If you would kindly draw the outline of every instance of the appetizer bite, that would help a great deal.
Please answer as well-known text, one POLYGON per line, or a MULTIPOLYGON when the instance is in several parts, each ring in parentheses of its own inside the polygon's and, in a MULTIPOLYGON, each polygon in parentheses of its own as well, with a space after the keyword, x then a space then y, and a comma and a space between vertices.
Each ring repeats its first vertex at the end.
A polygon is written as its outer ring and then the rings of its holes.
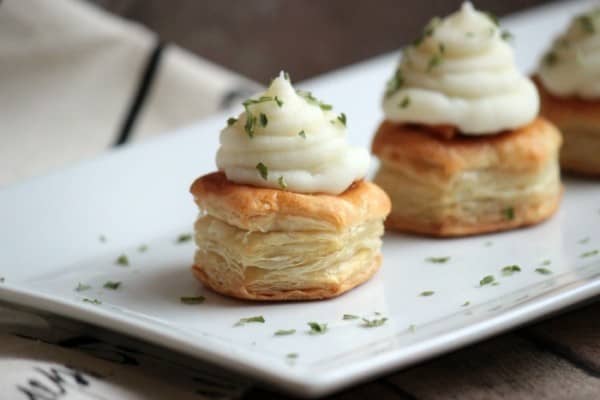
POLYGON ((550 122, 538 116, 539 100, 535 85, 516 68, 512 49, 494 17, 476 10, 466 1, 459 11, 443 19, 435 18, 426 26, 422 36, 404 50, 400 64, 387 86, 383 100, 385 119, 379 127, 372 145, 372 152, 382 161, 375 180, 388 194, 392 201, 392 212, 385 224, 392 229, 437 236, 457 236, 504 230, 537 223, 551 216, 557 208, 562 192, 557 155, 561 142, 560 133, 550 122))
POLYGON ((600 176, 600 7, 574 18, 566 32, 558 37, 542 59, 535 79, 540 93, 541 101, 541 113, 558 126, 564 136, 564 143, 560 155, 560 162, 563 169, 579 173, 600 176))
POLYGON ((377 270, 381 261, 380 251, 384 220, 390 210, 390 200, 378 186, 364 180, 370 158, 366 149, 349 146, 346 141, 346 115, 332 112, 332 106, 319 101, 310 93, 294 89, 287 74, 281 73, 265 92, 244 102, 244 111, 236 118, 230 118, 221 133, 217 161, 219 171, 198 178, 190 188, 201 213, 195 225, 195 239, 198 247, 192 272, 200 281, 217 292, 238 298, 256 300, 308 300, 334 297, 368 280, 377 270))

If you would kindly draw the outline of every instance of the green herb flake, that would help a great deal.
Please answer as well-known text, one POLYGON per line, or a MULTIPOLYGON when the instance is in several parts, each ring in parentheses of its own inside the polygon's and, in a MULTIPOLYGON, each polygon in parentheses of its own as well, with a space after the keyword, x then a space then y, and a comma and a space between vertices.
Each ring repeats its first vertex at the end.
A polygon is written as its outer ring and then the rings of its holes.
POLYGON ((181 303, 191 305, 204 303, 205 299, 206 300, 204 296, 184 296, 179 298, 181 303))
POLYGON ((593 250, 585 252, 580 255, 580 258, 586 258, 598 255, 599 254, 599 250, 593 250))
POLYGON ((346 126, 347 124, 347 118, 345 114, 346 113, 341 113, 336 119, 342 123, 342 125, 346 126))
POLYGON ((502 268, 502 275, 507 276, 513 275, 514 273, 521 272, 521 268, 517 265, 510 265, 502 268))
POLYGON ((432 296, 435 292, 433 291, 424 291, 420 293, 419 296, 426 297, 432 296))
POLYGON ((285 178, 282 176, 281 175, 278 179, 278 183, 279 187, 283 190, 287 189, 288 186, 286 180, 285 182, 285 178))
POLYGON ((121 286, 121 282, 117 281, 107 281, 103 286, 105 289, 116 290, 121 286))
POLYGON ((281 108, 283 106, 284 102, 281 100, 276 96, 275 95, 274 100, 278 106, 279 107, 281 108))
POLYGON ((191 241, 192 239, 192 235, 187 233, 183 234, 181 234, 177 237, 176 242, 177 243, 179 244, 191 241))
POLYGON ((237 122, 238 121, 237 118, 234 118, 232 117, 227 120, 227 126, 231 126, 237 122))
POLYGON ((253 316, 255 317, 242 318, 233 326, 240 326, 244 325, 248 323, 265 323, 265 320, 263 316, 253 316))
POLYGON ((594 22, 594 21, 590 15, 582 15, 577 18, 577 21, 582 31, 588 34, 593 34, 596 32, 596 28, 594 22))
POLYGON ((140 245, 137 249, 137 251, 141 253, 145 253, 148 249, 148 246, 144 244, 140 245))
POLYGON ((491 12, 487 11, 489 12, 485 12, 485 14, 495 26, 499 26, 500 24, 499 20, 497 16, 491 12))
POLYGON ((448 262, 450 259, 449 255, 444 257, 429 257, 424 260, 431 263, 433 263, 440 264, 448 262))
POLYGON ((421 36, 418 37, 413 43, 414 46, 417 47, 421 45, 421 44, 425 39, 425 38, 433 36, 435 30, 438 25, 440 24, 441 20, 439 17, 433 17, 428 23, 425 27, 421 36))
POLYGON ((297 134, 304 139, 306 139, 306 134, 304 130, 302 130, 297 134))
POLYGON ((408 330, 410 333, 414 333, 416 330, 416 325, 412 324, 410 326, 409 324, 408 330))
POLYGON ((85 291, 91 289, 91 285, 80 283, 79 282, 77 286, 74 290, 77 292, 80 292, 85 291))
POLYGON ((326 323, 309 322, 307 323, 310 328, 309 334, 323 334, 326 332, 328 328, 326 323))
POLYGON ((485 276, 480 282, 480 286, 483 286, 491 284, 495 281, 495 277, 492 275, 487 275, 489 276, 485 276))
POLYGON ((406 108, 410 105, 411 101, 410 97, 409 96, 405 96, 402 101, 398 104, 398 107, 402 108, 406 108))
POLYGON ((578 241, 578 244, 585 244, 589 243, 590 239, 589 237, 586 237, 578 241))
POLYGON ((503 30, 501 34, 501 38, 505 41, 509 42, 514 40, 514 35, 510 32, 506 30, 503 30))
POLYGON ((439 54, 434 54, 430 59, 427 66, 427 72, 431 72, 432 70, 440 65, 441 65, 443 60, 441 55, 439 54))
POLYGON ((96 305, 99 305, 103 303, 99 300, 94 298, 94 299, 87 298, 83 298, 83 300, 81 301, 88 303, 96 305))
POLYGON ((118 265, 126 267, 130 265, 128 257, 124 254, 122 254, 116 259, 115 263, 118 265))
POLYGON ((296 333, 296 329, 291 329, 287 330, 278 330, 273 334, 276 336, 283 336, 292 335, 296 333))
POLYGON ((467 307, 471 304, 470 301, 467 301, 460 306, 462 307, 467 307))
POLYGON ((264 180, 267 180, 268 178, 268 168, 261 162, 259 162, 256 166, 256 168, 260 175, 264 180))
POLYGON ((298 353, 288 353, 286 356, 286 358, 291 360, 296 359, 299 357, 298 353))
POLYGON ((543 62, 547 67, 551 67, 557 64, 559 60, 559 59, 558 55, 554 52, 550 51, 551 52, 546 53, 543 58, 543 62))
POLYGON ((362 326, 367 328, 376 327, 382 326, 387 320, 387 318, 373 319, 371 320, 363 318, 362 321, 362 326))
POLYGON ((543 266, 549 266, 551 264, 551 260, 547 259, 545 260, 543 260, 540 265, 543 266))
POLYGON ((342 319, 345 320, 352 320, 359 319, 360 317, 356 315, 348 314, 344 314, 342 319))
POLYGON ((514 220, 515 216, 515 212, 513 207, 506 207, 502 212, 503 216, 505 220, 514 220))
POLYGON ((401 70, 397 69, 394 74, 392 78, 389 79, 386 85, 385 94, 384 93, 385 98, 388 98, 395 94, 404 84, 404 78, 401 70))
POLYGON ((323 102, 317 98, 310 92, 297 89, 296 92, 299 96, 303 97, 304 100, 308 103, 319 107, 324 111, 328 111, 332 110, 333 106, 329 104, 327 104, 323 102))
POLYGON ((547 275, 552 274, 552 271, 546 268, 536 268, 535 271, 536 272, 543 275, 547 275))
POLYGON ((259 120, 260 124, 262 127, 266 127, 268 123, 268 119, 266 115, 267 114, 261 113, 259 115, 259 120))

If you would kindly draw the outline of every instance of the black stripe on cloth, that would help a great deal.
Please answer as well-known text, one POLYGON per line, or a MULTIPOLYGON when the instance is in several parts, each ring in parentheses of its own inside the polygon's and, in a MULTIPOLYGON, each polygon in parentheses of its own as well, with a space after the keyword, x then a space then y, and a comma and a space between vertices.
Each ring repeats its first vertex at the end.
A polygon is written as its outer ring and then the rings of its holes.
POLYGON ((142 72, 134 97, 133 97, 118 134, 117 139, 112 146, 119 146, 127 142, 130 136, 140 112, 148 96, 149 92, 156 77, 165 44, 158 40, 148 59, 146 66, 142 72))

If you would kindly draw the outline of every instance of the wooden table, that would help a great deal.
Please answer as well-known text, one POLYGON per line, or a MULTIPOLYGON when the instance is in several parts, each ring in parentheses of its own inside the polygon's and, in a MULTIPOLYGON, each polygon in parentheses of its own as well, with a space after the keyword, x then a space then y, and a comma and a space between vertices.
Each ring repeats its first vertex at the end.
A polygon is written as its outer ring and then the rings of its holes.
MULTIPOLYGON (((396 49, 416 36, 431 16, 445 14, 458 6, 459 1, 335 0, 325 2, 260 0, 245 2, 230 0, 197 1, 193 0, 94 0, 113 12, 143 23, 159 33, 162 40, 176 43, 258 81, 265 82, 283 67, 298 81, 345 65, 396 49)), ((600 303, 596 302, 559 316, 500 336, 348 390, 331 398, 340 399, 600 399, 600 303)), ((478 0, 477 6, 501 15, 545 2, 538 0, 478 0)), ((282 399, 281 395, 255 388, 246 399, 282 399)))

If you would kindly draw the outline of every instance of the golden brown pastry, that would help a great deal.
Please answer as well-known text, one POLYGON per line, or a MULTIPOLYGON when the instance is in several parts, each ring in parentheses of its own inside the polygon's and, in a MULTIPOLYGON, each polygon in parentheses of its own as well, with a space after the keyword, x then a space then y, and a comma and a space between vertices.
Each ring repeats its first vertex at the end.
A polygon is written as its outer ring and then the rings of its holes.
POLYGON ((600 62, 600 7, 575 17, 566 31, 556 39, 551 47, 542 59, 535 80, 540 93, 541 105, 541 114, 556 124, 563 134, 564 142, 560 156, 562 169, 582 174, 600 176, 600 62))
POLYGON ((557 208, 562 191, 557 160, 561 137, 556 128, 541 117, 519 129, 488 136, 472 137, 461 135, 448 138, 424 126, 383 122, 379 128, 373 143, 372 151, 382 162, 374 181, 386 190, 392 201, 393 210, 386 222, 386 226, 398 230, 438 236, 457 236, 504 230, 537 223, 551 216, 557 208))
POLYGON ((221 171, 198 178, 190 188, 203 216, 195 223, 197 250, 193 271, 198 279, 215 291, 235 297, 256 300, 302 300, 334 297, 366 281, 377 271, 381 260, 380 251, 383 222, 390 209, 389 198, 376 185, 362 180, 355 183, 340 195, 318 194, 304 194, 232 183, 221 171))
POLYGON ((533 82, 517 70, 512 49, 495 21, 488 14, 475 10, 470 2, 464 2, 460 10, 443 19, 434 18, 425 29, 422 37, 404 49, 401 61, 387 87, 383 98, 384 122, 379 126, 371 151, 382 161, 374 181, 388 193, 392 201, 392 211, 385 226, 397 230, 439 236, 461 236, 510 229, 541 222, 555 212, 561 195, 558 155, 561 139, 559 132, 551 123, 539 117, 539 97, 533 82))
POLYGON ((221 133, 217 162, 219 171, 198 178, 190 189, 201 212, 195 226, 196 253, 193 273, 204 284, 217 292, 242 299, 259 300, 308 300, 334 297, 368 280, 377 270, 381 262, 381 237, 383 233, 383 222, 390 210, 390 201, 386 194, 374 184, 364 181, 370 154, 364 149, 351 147, 346 142, 346 115, 333 113, 331 106, 321 102, 309 93, 294 90, 288 76, 282 74, 273 81, 266 92, 244 102, 245 111, 237 118, 231 119, 221 133))

